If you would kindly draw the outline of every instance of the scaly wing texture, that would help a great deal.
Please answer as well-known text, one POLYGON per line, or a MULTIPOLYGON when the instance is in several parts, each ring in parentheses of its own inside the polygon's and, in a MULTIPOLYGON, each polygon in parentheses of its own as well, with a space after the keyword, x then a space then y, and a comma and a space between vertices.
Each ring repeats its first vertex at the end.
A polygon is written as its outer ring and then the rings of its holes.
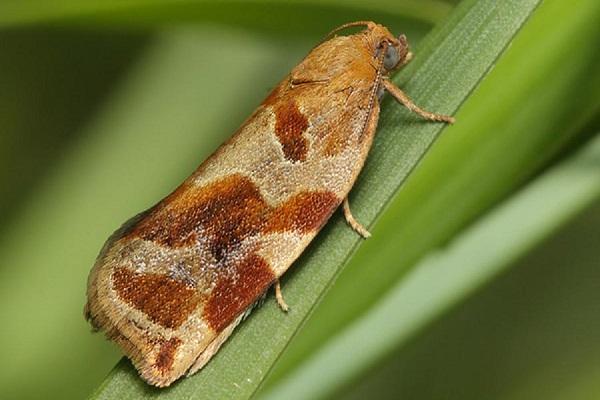
POLYGON ((376 127, 379 107, 375 100, 376 68, 364 35, 334 38, 315 48, 271 94, 235 135, 198 168, 178 189, 155 206, 126 225, 107 242, 90 275, 86 313, 93 323, 121 346, 146 381, 157 386, 166 386, 188 371, 197 359, 206 362, 229 334, 245 310, 254 303, 300 254, 346 196, 363 164, 376 127))

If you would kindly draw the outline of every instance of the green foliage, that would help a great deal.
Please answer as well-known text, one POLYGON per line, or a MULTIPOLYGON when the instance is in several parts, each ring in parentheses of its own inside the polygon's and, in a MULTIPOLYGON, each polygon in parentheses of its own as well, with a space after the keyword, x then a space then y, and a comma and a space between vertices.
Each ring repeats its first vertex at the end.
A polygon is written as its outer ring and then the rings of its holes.
POLYGON ((266 399, 302 399, 323 398, 352 383, 351 379, 388 354, 459 300, 463 298, 519 259, 523 254, 575 213, 586 207, 600 195, 600 136, 581 153, 532 182, 523 190, 455 237, 444 249, 432 252, 408 273, 363 315, 318 350, 313 350, 308 361, 292 371, 282 384, 267 392, 266 399))
MULTIPOLYGON (((258 392, 262 396, 309 398, 369 393, 375 397, 396 396, 395 382, 383 379, 397 360, 405 360, 409 340, 425 336, 434 320, 453 316, 453 307, 504 270, 521 265, 516 261, 599 197, 598 141, 586 142, 598 129, 600 79, 597 75, 600 7, 595 0, 582 0, 576 8, 558 0, 548 0, 534 11, 540 1, 463 0, 456 6, 440 1, 235 2, 132 0, 127 1, 51 2, 38 0, 0 3, 0 85, 5 89, 0 97, 0 160, 3 195, 0 201, 0 277, 0 316, 6 323, 0 333, 2 342, 0 378, 1 398, 80 398, 94 392, 92 398, 247 398, 258 392), (456 113, 458 123, 451 127, 421 121, 392 101, 385 100, 376 142, 350 200, 358 220, 372 226, 373 237, 363 243, 337 215, 284 278, 283 291, 293 311, 283 315, 271 297, 242 325, 204 371, 163 391, 146 386, 124 359, 103 379, 120 354, 99 335, 91 335, 81 313, 85 298, 85 279, 102 242, 121 222, 164 196, 235 130, 273 85, 334 25, 354 19, 374 19, 408 35, 417 58, 394 79, 419 104, 434 111, 456 113), (569 162, 559 162, 576 148, 586 148, 569 162)), ((510 391, 535 397, 537 385, 526 385, 495 392, 496 399, 510 391)), ((409 385, 398 389, 408 398, 429 397, 409 385)), ((533 371, 524 371, 522 383, 542 379, 533 371)), ((580 374, 593 377, 595 364, 580 374)), ((437 379, 440 389, 454 382, 437 379)), ((584 397, 585 390, 568 392, 584 397)))

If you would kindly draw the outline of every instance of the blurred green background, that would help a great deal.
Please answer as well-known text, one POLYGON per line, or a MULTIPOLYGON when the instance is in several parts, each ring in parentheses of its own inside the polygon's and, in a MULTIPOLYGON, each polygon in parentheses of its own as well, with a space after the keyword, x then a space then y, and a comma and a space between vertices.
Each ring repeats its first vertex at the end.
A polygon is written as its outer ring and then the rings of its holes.
MULTIPOLYGON (((575 6, 561 0, 546 0, 529 15, 505 52, 486 67, 491 71, 459 107, 456 125, 446 130, 407 180, 393 198, 375 202, 383 212, 369 214, 374 238, 349 253, 318 306, 307 305, 301 328, 285 339, 284 354, 256 362, 263 384, 241 394, 221 389, 222 397, 296 398, 521 399, 588 399, 600 397, 600 214, 600 25, 600 4, 594 0, 582 0, 575 6), (394 325, 410 312, 398 308, 376 319, 397 294, 416 303, 399 302, 415 313, 414 322, 394 325), (374 341, 373 347, 351 346, 362 331, 374 341), (338 371, 329 360, 345 360, 338 371), (339 356, 345 345, 357 352, 339 356), (417 296, 409 298, 414 277, 417 296), (301 391, 312 383, 320 389, 301 391), (419 271, 434 271, 421 279, 419 271)), ((427 63, 419 63, 419 48, 433 55, 446 36, 460 45, 459 23, 480 24, 484 36, 487 20, 476 20, 474 10, 495 7, 487 1, 291 1, 285 2, 129 1, 33 1, 0 3, 0 321, 0 399, 85 398, 93 394, 105 398, 167 397, 202 398, 203 391, 152 391, 140 385, 130 389, 120 375, 137 379, 126 362, 105 379, 121 357, 116 347, 91 332, 82 315, 87 275, 104 240, 125 220, 165 196, 242 123, 275 84, 332 28, 346 21, 372 19, 407 35, 416 53, 415 67, 400 79, 411 81, 427 63)), ((374 144, 374 155, 356 192, 355 215, 368 200, 368 182, 387 174, 376 167, 400 119, 391 112, 382 114, 383 135, 374 144)), ((243 344, 260 317, 252 316, 225 352, 243 344)), ((298 268, 289 271, 290 301, 304 278, 298 268)), ((333 227, 319 236, 306 259, 319 256, 319 243, 337 232, 333 227)), ((451 94, 442 89, 423 94, 424 105, 451 94)), ((451 60, 474 64, 485 61, 458 55, 451 60)), ((275 312, 271 299, 256 314, 275 312)), ((233 357, 228 365, 235 370, 245 359, 233 357)), ((513 15, 498 13, 509 23, 513 15)), ((383 108, 399 107, 388 100, 383 108)), ((403 158, 401 150, 389 157, 403 158)))

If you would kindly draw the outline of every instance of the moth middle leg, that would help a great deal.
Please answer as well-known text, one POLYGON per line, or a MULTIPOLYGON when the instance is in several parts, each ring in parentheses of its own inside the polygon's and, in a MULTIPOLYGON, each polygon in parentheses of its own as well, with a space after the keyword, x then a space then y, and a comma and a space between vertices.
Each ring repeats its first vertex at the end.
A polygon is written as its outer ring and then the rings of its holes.
POLYGON ((370 237, 371 233, 361 224, 355 219, 351 212, 349 202, 347 196, 343 202, 343 210, 345 218, 350 227, 365 239, 370 237))

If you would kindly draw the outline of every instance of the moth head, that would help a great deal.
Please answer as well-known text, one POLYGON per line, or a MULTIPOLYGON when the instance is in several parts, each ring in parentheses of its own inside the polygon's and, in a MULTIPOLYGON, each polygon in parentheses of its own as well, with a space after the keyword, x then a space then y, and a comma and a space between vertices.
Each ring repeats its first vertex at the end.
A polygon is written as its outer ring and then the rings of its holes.
POLYGON ((394 36, 386 27, 371 21, 357 21, 344 24, 335 29, 326 36, 330 38, 340 31, 352 27, 365 27, 364 30, 355 36, 365 43, 368 49, 373 52, 374 60, 379 63, 379 67, 383 69, 383 73, 387 74, 401 67, 410 61, 412 57, 409 47, 407 39, 405 35, 394 36))
POLYGON ((388 73, 397 69, 408 63, 412 57, 412 53, 410 52, 408 43, 405 35, 402 34, 396 38, 384 38, 380 43, 378 47, 379 52, 375 52, 377 58, 381 57, 381 53, 383 50, 383 68, 388 73))

